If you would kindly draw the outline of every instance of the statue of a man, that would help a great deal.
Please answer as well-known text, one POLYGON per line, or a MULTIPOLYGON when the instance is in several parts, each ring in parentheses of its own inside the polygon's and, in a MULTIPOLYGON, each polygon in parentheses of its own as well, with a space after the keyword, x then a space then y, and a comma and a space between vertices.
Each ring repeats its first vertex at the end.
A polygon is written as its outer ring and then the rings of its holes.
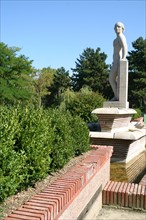
POLYGON ((127 50, 127 44, 126 39, 123 33, 124 31, 124 27, 123 23, 119 22, 115 24, 114 28, 117 35, 117 36, 113 43, 114 49, 113 57, 113 61, 110 74, 109 77, 109 81, 111 86, 114 93, 114 97, 110 100, 113 101, 117 101, 119 100, 119 96, 117 86, 117 77, 119 72, 119 68, 120 60, 126 60, 127 50))

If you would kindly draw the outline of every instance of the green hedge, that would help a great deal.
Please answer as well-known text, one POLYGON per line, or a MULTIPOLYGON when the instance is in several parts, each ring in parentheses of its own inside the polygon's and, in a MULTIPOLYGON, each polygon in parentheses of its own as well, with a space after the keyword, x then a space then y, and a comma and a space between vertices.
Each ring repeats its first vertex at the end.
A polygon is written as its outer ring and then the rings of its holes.
POLYGON ((68 112, 64 112, 60 110, 51 110, 37 109, 25 107, 26 108, 19 107, 15 108, 1 107, 0 110, 1 115, 0 120, 0 202, 4 201, 4 199, 11 195, 15 194, 19 190, 21 190, 33 184, 37 181, 47 176, 50 172, 61 168, 73 157, 89 150, 89 138, 88 129, 85 123, 78 117, 74 117, 68 112))

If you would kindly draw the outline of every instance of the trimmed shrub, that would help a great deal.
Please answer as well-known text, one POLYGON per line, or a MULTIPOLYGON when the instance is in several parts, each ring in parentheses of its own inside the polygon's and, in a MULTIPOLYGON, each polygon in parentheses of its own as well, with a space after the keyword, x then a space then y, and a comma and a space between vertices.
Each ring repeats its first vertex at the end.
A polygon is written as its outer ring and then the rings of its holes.
POLYGON ((52 119, 51 123, 55 133, 53 143, 50 156, 52 160, 51 165, 51 169, 55 170, 58 169, 62 168, 71 158, 89 150, 89 131, 86 124, 79 116, 75 116, 73 117, 69 112, 65 111, 57 110, 58 109, 49 112, 50 115, 51 113, 52 119))
POLYGON ((42 109, 27 109, 27 108, 23 110, 23 114, 21 114, 21 135, 17 141, 17 147, 20 152, 20 148, 25 153, 27 157, 26 161, 27 167, 27 173, 25 181, 25 184, 32 184, 37 180, 41 179, 46 176, 49 170, 50 170, 50 166, 51 160, 50 155, 54 132, 51 126, 51 119, 50 117, 46 117, 46 111, 42 109))
POLYGON ((88 128, 86 124, 79 116, 74 116, 76 117, 71 117, 70 124, 71 133, 73 145, 74 152, 75 156, 77 156, 83 153, 84 152, 88 151, 90 149, 89 140, 89 132, 88 128))
POLYGON ((22 152, 17 152, 14 150, 14 146, 16 141, 14 136, 19 136, 20 131, 19 118, 17 109, 9 109, 5 107, 0 107, 0 111, 1 115, 0 120, 0 201, 3 201, 6 197, 15 193, 18 189, 20 185, 24 180, 25 176, 25 171, 24 173, 25 167, 25 163, 26 157, 24 153, 22 152))
POLYGON ((49 172, 57 170, 61 168, 73 157, 89 150, 89 135, 87 126, 80 117, 73 117, 69 112, 53 109, 45 110, 41 108, 40 109, 36 109, 29 107, 22 108, 22 107, 9 108, 5 107, 1 107, 0 110, 1 115, 0 122, 1 126, 0 127, 0 203, 7 197, 33 184, 37 181, 45 177, 49 172))
POLYGON ((69 113, 60 111, 60 110, 55 109, 55 110, 48 111, 48 114, 51 115, 52 119, 51 121, 51 125, 54 130, 54 135, 53 142, 50 155, 52 160, 51 165, 50 165, 52 170, 60 169, 61 168, 74 156, 74 152, 71 134, 70 124, 69 123, 71 116, 69 113))

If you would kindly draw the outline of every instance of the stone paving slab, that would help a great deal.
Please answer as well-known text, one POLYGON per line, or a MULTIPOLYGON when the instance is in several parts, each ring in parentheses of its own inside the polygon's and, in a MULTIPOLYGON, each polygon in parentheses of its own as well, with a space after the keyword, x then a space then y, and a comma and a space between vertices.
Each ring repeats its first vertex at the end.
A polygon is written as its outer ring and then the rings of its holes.
POLYGON ((132 211, 127 209, 123 209, 111 208, 103 207, 101 211, 100 210, 99 215, 97 215, 95 220, 108 220, 106 219, 111 220, 146 220, 146 212, 136 211, 132 211))

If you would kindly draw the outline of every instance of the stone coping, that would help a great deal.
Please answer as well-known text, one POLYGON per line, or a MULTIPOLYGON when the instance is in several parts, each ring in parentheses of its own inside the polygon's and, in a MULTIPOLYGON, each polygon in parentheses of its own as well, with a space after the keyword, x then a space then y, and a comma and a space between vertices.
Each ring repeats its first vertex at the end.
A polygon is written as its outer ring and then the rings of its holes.
POLYGON ((108 108, 99 108, 95 109, 90 113, 97 114, 113 114, 113 115, 117 114, 115 115, 119 114, 117 115, 124 114, 131 114, 129 115, 134 114, 137 112, 133 109, 127 108, 122 108, 110 107, 112 108, 108 107, 110 108, 106 107, 108 108))
POLYGON ((137 140, 144 136, 145 136, 144 130, 142 129, 138 129, 140 130, 131 131, 125 132, 127 131, 120 132, 116 132, 114 135, 114 139, 118 139, 133 140, 137 140))
POLYGON ((116 139, 131 140, 137 140, 146 135, 145 133, 145 129, 137 129, 132 131, 127 131, 111 132, 90 132, 89 135, 91 138, 102 138, 106 139, 104 138, 111 139, 116 139))
POLYGON ((113 139, 114 137, 114 133, 110 132, 103 132, 91 131, 89 134, 90 138, 104 138, 113 139))

